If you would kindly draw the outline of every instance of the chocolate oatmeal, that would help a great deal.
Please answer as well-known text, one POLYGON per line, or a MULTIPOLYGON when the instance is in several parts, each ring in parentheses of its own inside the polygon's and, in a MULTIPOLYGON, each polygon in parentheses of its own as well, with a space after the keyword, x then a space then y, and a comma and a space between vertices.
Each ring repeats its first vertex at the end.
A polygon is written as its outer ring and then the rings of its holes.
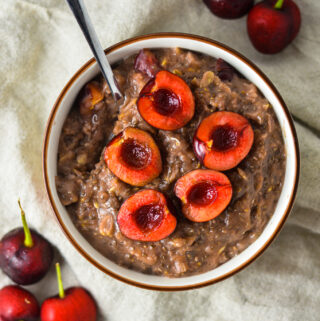
MULTIPOLYGON (((115 104, 107 84, 100 75, 84 87, 75 102, 64 124, 59 142, 57 187, 60 198, 77 227, 92 246, 119 265, 145 273, 175 277, 199 274, 210 270, 227 261, 242 251, 258 238, 275 210, 283 184, 286 162, 284 144, 280 127, 272 107, 255 86, 222 60, 177 48, 146 51, 149 55, 148 64, 136 60, 136 54, 120 62, 114 68, 115 76, 126 99, 115 104), (228 170, 220 169, 231 182, 232 190, 231 201, 222 213, 214 218, 203 222, 194 222, 183 215, 182 205, 174 190, 176 181, 191 171, 208 168, 193 150, 195 134, 201 122, 207 117, 222 110, 239 114, 249 122, 253 130, 254 138, 249 154, 236 166, 228 170), (194 114, 190 120, 186 118, 182 128, 171 130, 163 130, 150 125, 137 107, 137 101, 143 88, 161 70, 168 71, 184 80, 189 87, 194 98, 194 114), (128 238, 120 230, 117 220, 117 215, 122 204, 135 193, 146 189, 152 189, 162 193, 169 199, 173 214, 176 218, 176 227, 170 235, 158 241, 141 241, 128 238), (127 128, 138 129, 147 132, 159 150, 161 159, 155 160, 154 166, 158 171, 157 177, 150 176, 151 181, 141 179, 142 185, 133 186, 123 181, 132 179, 126 175, 121 181, 107 165, 105 153, 107 144, 127 128)), ((161 102, 170 100, 173 106, 178 103, 175 97, 167 97, 166 92, 161 92, 161 102)), ((134 146, 130 149, 141 154, 140 149, 134 146)), ((233 136, 222 133, 229 136, 228 144, 232 143, 233 136)))

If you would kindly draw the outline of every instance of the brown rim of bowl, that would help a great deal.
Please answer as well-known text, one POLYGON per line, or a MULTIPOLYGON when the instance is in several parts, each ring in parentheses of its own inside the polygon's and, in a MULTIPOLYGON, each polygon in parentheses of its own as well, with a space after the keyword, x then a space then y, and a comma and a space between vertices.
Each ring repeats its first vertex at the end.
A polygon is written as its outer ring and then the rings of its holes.
POLYGON ((276 229, 261 249, 253 256, 239 266, 227 273, 223 275, 213 279, 191 285, 181 286, 158 286, 142 283, 128 279, 109 270, 100 264, 85 251, 76 241, 66 227, 58 211, 51 192, 48 181, 47 168, 47 156, 48 142, 52 127, 53 120, 63 98, 75 80, 95 62, 94 57, 86 63, 75 73, 62 90, 55 103, 49 117, 46 128, 43 147, 43 172, 45 185, 47 193, 51 206, 60 225, 64 233, 76 249, 90 262, 99 269, 110 276, 121 281, 141 288, 162 291, 176 291, 194 289, 213 284, 223 280, 235 274, 247 266, 263 253, 275 238, 281 229, 291 210, 296 196, 299 178, 300 168, 300 160, 298 140, 295 128, 289 111, 283 99, 276 88, 262 71, 254 64, 238 52, 214 40, 196 35, 180 33, 156 33, 154 34, 149 34, 136 37, 125 40, 105 49, 106 54, 110 53, 129 44, 134 43, 138 41, 156 38, 181 38, 199 41, 222 49, 235 56, 256 72, 265 82, 279 101, 288 121, 294 140, 296 164, 294 185, 289 202, 283 216, 276 229))

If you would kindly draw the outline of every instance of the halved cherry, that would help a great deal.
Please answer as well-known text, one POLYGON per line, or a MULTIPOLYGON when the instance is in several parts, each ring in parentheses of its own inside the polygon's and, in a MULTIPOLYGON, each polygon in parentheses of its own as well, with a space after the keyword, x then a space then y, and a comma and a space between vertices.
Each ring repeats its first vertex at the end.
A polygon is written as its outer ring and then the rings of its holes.
POLYGON ((249 152, 252 146, 254 138, 254 132, 248 120, 239 114, 232 112, 222 111, 220 112, 216 112, 202 120, 195 134, 193 142, 194 151, 199 160, 208 168, 222 171, 230 169, 238 165, 246 156, 249 152))
POLYGON ((175 130, 180 128, 187 124, 193 117, 195 108, 194 98, 189 87, 183 79, 167 71, 159 71, 154 78, 147 83, 140 93, 137 105, 140 113, 144 120, 154 127, 165 130, 175 130))
POLYGON ((135 70, 140 71, 150 77, 154 77, 156 74, 160 69, 158 61, 154 54, 148 49, 143 49, 142 48, 136 57, 134 64, 135 70))
POLYGON ((144 131, 136 128, 128 127, 122 132, 110 141, 106 148, 104 155, 105 162, 113 174, 123 181, 131 185, 138 186, 142 186, 148 183, 158 176, 162 169, 162 161, 160 152, 156 144, 151 135, 144 131))
POLYGON ((211 220, 220 214, 226 208, 230 201, 232 196, 232 186, 227 176, 220 172, 212 170, 206 170, 198 169, 190 172, 178 179, 175 185, 174 190, 176 195, 182 202, 182 210, 184 215, 190 220, 196 222, 203 222, 211 220))
POLYGON ((103 100, 104 96, 103 90, 101 85, 97 82, 96 81, 92 81, 85 85, 85 86, 80 94, 80 99, 79 104, 80 110, 80 114, 84 116, 89 115, 91 114, 93 109, 96 104, 103 100))
POLYGON ((151 189, 145 189, 147 190, 142 190, 134 194, 123 203, 120 209, 117 217, 117 221, 121 232, 127 237, 134 240, 145 241, 158 241, 163 239, 170 235, 175 230, 177 222, 176 218, 169 210, 166 198, 162 193, 151 189))
POLYGON ((220 58, 216 60, 215 69, 216 72, 219 78, 223 81, 232 81, 234 75, 236 71, 232 66, 223 60, 223 59, 220 58))

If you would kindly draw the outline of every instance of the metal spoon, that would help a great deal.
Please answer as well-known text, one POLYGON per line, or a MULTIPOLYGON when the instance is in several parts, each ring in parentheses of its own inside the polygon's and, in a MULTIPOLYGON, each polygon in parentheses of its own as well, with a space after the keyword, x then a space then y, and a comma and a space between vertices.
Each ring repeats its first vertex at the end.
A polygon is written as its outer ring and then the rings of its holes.
POLYGON ((103 75, 108 84, 110 89, 113 96, 116 101, 122 98, 123 96, 119 89, 117 82, 115 78, 111 67, 102 48, 92 24, 86 8, 82 0, 66 0, 78 23, 91 49, 103 75))

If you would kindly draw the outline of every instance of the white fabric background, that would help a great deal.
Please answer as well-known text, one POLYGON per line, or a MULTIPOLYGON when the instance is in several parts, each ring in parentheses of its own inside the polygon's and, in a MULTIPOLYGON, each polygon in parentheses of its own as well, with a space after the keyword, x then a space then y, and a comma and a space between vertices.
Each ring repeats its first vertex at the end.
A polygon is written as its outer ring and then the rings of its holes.
MULTIPOLYGON (((281 54, 270 56, 261 55, 252 48, 247 35, 245 18, 233 21, 222 20, 212 15, 200 0, 85 0, 102 43, 106 47, 126 38, 151 32, 168 31, 188 32, 212 38, 231 46, 255 62, 270 78, 279 89, 295 118, 300 142, 302 163, 299 193, 292 213, 279 236, 262 257, 237 275, 218 284, 201 289, 178 293, 159 293, 128 286, 105 275, 89 264, 69 243, 56 223, 45 195, 41 165, 41 152, 44 129, 51 107, 62 88, 77 69, 92 56, 72 15, 63 0, 0 0, 0 217, 0 235, 19 225, 20 221, 16 198, 20 197, 31 225, 45 235, 60 251, 56 258, 63 262, 63 277, 65 286, 80 284, 87 287, 94 295, 99 305, 101 315, 99 320, 117 321, 126 320, 157 321, 172 320, 222 321, 233 320, 320 320, 320 315, 320 143, 319 93, 320 85, 320 2, 312 0, 296 0, 302 10, 302 29, 297 39, 281 54)), ((41 302, 47 296, 57 293, 53 267, 48 276, 40 283, 31 287, 41 302)), ((0 272, 0 287, 11 282, 0 272)))

